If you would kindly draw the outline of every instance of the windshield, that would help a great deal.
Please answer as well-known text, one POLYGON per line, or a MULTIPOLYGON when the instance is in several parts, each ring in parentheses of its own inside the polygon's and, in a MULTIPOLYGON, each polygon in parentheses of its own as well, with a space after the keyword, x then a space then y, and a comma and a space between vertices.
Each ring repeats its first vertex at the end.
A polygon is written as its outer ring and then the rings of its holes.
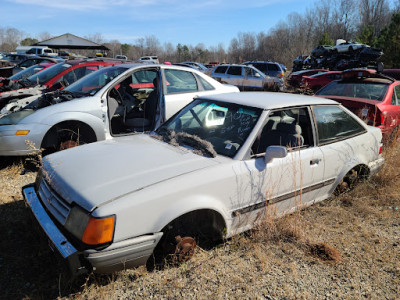
POLYGON ((63 90, 75 93, 94 94, 115 78, 127 70, 129 68, 122 66, 115 66, 113 67, 103 68, 86 76, 72 84, 63 90))
POLYGON ((356 98, 361 98, 382 101, 387 91, 389 85, 385 83, 370 82, 364 81, 352 82, 334 81, 317 92, 316 95, 337 96, 356 98))
MULTIPOLYGON (((158 134, 165 136, 166 134, 171 135, 183 133, 193 136, 198 140, 204 140, 210 143, 218 154, 230 157, 234 157, 240 148, 244 143, 261 115, 262 109, 256 108, 230 103, 212 101, 199 99, 194 101, 165 123, 157 131, 158 134)), ((195 148, 194 144, 186 145, 195 148)))
POLYGON ((42 65, 34 65, 30 67, 25 69, 10 77, 8 78, 11 80, 16 80, 25 79, 40 71, 46 67, 42 65))
POLYGON ((28 77, 28 80, 32 82, 33 84, 37 84, 37 83, 41 85, 46 84, 49 80, 53 78, 60 73, 69 68, 73 66, 72 65, 67 63, 62 62, 50 67, 43 71, 28 77))

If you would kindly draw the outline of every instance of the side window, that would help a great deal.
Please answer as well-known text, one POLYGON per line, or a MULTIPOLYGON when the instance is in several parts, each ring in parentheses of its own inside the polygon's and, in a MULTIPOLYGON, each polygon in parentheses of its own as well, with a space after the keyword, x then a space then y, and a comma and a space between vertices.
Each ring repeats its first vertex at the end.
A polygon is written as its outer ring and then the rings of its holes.
POLYGON ((75 80, 78 80, 83 77, 97 70, 98 70, 98 66, 82 66, 84 67, 80 67, 74 70, 75 75, 77 79, 75 80))
POLYGON ((398 85, 393 88, 393 91, 391 104, 394 105, 400 105, 400 85, 398 85))
POLYGON ((318 140, 320 144, 323 144, 350 137, 360 133, 365 132, 365 128, 355 119, 350 115, 338 106, 314 106, 313 110, 316 122, 318 134, 318 140))
POLYGON ((175 93, 194 92, 198 90, 197 82, 192 72, 185 71, 179 70, 165 69, 165 75, 167 82, 167 93, 170 94, 175 93))
POLYGON ((229 67, 229 68, 227 72, 227 74, 232 75, 237 75, 235 76, 239 75, 239 77, 242 73, 242 67, 240 66, 233 66, 229 67))
POLYGON ((312 125, 309 112, 306 107, 302 107, 298 108, 293 108, 289 109, 272 111, 269 116, 261 132, 252 147, 253 155, 265 153, 268 146, 285 146, 289 148, 305 148, 313 145, 313 136, 312 125))
POLYGON ((200 82, 203 87, 204 90, 213 90, 216 88, 208 82, 203 78, 201 76, 197 76, 196 74, 196 76, 200 82))
POLYGON ((226 71, 228 67, 226 66, 220 66, 216 68, 214 72, 215 73, 224 74, 226 71))
POLYGON ((278 65, 274 64, 268 64, 268 70, 271 71, 280 71, 280 69, 278 65))

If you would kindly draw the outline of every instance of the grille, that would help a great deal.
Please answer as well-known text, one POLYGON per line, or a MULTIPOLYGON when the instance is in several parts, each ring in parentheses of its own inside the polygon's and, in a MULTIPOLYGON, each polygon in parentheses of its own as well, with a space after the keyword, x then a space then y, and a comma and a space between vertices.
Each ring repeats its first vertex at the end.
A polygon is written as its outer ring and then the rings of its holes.
POLYGON ((71 208, 68 203, 63 200, 48 184, 44 178, 42 178, 39 188, 39 195, 43 203, 53 216, 63 225, 64 225, 71 208))

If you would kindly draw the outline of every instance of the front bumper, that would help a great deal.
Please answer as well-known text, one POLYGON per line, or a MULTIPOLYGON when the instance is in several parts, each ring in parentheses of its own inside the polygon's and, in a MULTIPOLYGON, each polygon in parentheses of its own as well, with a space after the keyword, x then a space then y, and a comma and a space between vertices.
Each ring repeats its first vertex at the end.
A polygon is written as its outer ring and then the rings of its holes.
POLYGON ((52 220, 48 215, 45 210, 38 198, 32 184, 23 188, 23 194, 26 202, 32 211, 35 217, 42 228, 51 242, 52 246, 54 246, 58 252, 68 263, 69 267, 73 274, 73 275, 77 275, 81 273, 85 273, 87 270, 81 265, 79 257, 79 253, 77 249, 70 243, 57 227, 52 220))
POLYGON ((47 125, 38 124, 30 125, 18 124, 20 125, 0 125, 0 156, 24 156, 37 153, 39 152, 44 135, 48 131, 50 127, 47 125), (29 130, 29 133, 26 135, 19 135, 14 134, 19 130, 29 130))
POLYGON ((131 239, 113 243, 105 249, 99 250, 91 249, 79 251, 71 244, 49 216, 37 195, 32 184, 23 188, 23 193, 26 203, 28 204, 37 220, 46 234, 51 243, 64 260, 66 260, 73 275, 78 275, 92 270, 98 273, 109 273, 127 268, 135 267, 146 263, 163 234, 162 232, 136 237, 131 239))

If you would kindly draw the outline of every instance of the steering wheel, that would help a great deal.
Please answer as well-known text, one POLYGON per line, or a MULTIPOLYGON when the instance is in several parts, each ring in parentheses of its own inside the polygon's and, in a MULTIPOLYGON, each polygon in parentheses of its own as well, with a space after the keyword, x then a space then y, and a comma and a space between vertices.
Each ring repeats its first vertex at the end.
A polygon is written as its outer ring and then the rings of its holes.
POLYGON ((113 93, 113 95, 117 96, 115 98, 115 99, 118 103, 118 104, 122 105, 123 104, 123 100, 122 96, 118 90, 117 88, 116 90, 115 86, 111 91, 110 94, 113 93))

